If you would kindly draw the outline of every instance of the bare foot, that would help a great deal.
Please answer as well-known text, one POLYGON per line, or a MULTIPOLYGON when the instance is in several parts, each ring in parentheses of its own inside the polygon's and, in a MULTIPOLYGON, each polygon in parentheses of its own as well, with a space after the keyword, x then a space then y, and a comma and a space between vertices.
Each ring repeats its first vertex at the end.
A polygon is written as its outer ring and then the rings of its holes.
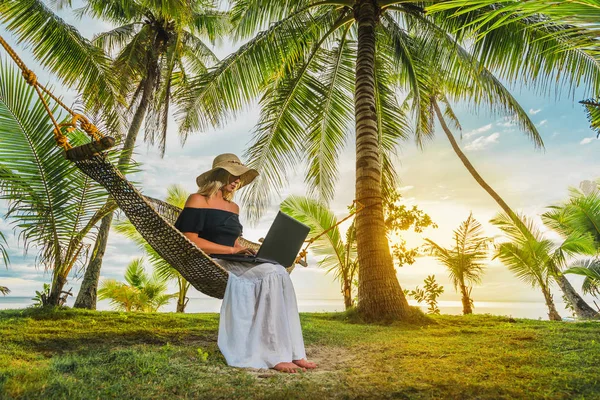
POLYGON ((280 372, 289 373, 295 373, 299 370, 306 371, 306 369, 294 363, 288 362, 282 362, 277 364, 272 368, 280 372))
POLYGON ((293 360, 293 364, 294 364, 302 368, 309 369, 313 369, 317 368, 317 364, 312 362, 310 362, 305 359, 302 359, 298 360, 293 360))

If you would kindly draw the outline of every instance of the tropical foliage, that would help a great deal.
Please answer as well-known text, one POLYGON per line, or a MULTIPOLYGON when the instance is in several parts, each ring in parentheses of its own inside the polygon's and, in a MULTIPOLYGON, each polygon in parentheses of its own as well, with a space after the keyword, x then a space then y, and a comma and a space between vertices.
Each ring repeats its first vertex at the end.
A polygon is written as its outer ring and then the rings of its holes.
MULTIPOLYGON (((93 42, 110 54, 115 54, 111 70, 118 79, 120 95, 127 99, 132 117, 123 146, 123 152, 118 164, 122 167, 129 163, 138 134, 145 119, 144 133, 146 142, 157 143, 163 155, 166 147, 168 119, 171 108, 181 103, 182 93, 187 92, 190 79, 205 73, 209 65, 213 64, 218 60, 203 39, 214 43, 228 27, 228 20, 224 13, 216 10, 215 2, 142 2, 134 0, 116 1, 86 0, 83 8, 77 11, 82 15, 88 15, 108 22, 117 27, 95 37, 93 42)), ((92 259, 89 263, 75 307, 94 308, 96 288, 112 220, 112 214, 103 219, 92 259)), ((61 4, 70 4, 70 0, 62 0, 61 4)), ((187 135, 182 135, 183 142, 187 135)))
POLYGON ((463 308, 463 314, 472 314, 473 302, 471 295, 473 285, 481 283, 481 277, 484 271, 484 262, 488 255, 488 250, 491 243, 492 239, 485 236, 481 224, 473 218, 471 213, 468 218, 462 223, 458 229, 454 231, 453 240, 453 246, 450 248, 445 248, 439 245, 430 239, 426 239, 426 250, 447 268, 449 273, 450 279, 454 286, 455 290, 460 291, 463 308))
POLYGON ((156 272, 150 276, 144 271, 144 258, 134 259, 128 266, 125 275, 126 284, 115 280, 103 280, 98 291, 98 296, 100 300, 110 300, 112 306, 119 310, 128 311, 156 312, 170 301, 170 299, 177 295, 165 294, 167 287, 166 280, 160 277, 156 272))
POLYGON ((588 181, 581 184, 579 189, 574 188, 570 189, 570 196, 567 202, 549 207, 550 211, 543 214, 542 218, 545 224, 562 235, 567 236, 577 232, 588 233, 593 239, 597 253, 600 253, 600 190, 595 183, 588 181))
MULTIPOLYGON (((397 283, 384 231, 382 195, 395 186, 394 151, 399 143, 413 135, 406 109, 416 117, 431 110, 429 96, 423 96, 419 79, 424 75, 423 71, 442 71, 437 77, 444 86, 456 90, 450 94, 456 99, 473 99, 485 105, 495 96, 489 96, 480 88, 493 86, 489 75, 481 73, 483 66, 511 82, 523 77, 547 87, 558 76, 574 81, 581 78, 598 88, 600 70, 584 52, 569 47, 529 21, 516 21, 499 29, 503 41, 485 39, 464 48, 460 44, 472 44, 466 33, 455 34, 458 28, 469 25, 480 16, 471 13, 460 18, 450 18, 450 13, 426 14, 424 8, 430 2, 360 0, 278 2, 244 1, 233 2, 232 14, 237 38, 250 40, 206 75, 198 78, 188 96, 188 106, 180 116, 183 129, 195 129, 222 121, 260 97, 261 115, 252 145, 247 154, 251 166, 262 171, 258 181, 244 193, 244 203, 254 218, 271 202, 270 196, 287 182, 286 173, 294 166, 306 161, 306 180, 311 192, 326 201, 332 198, 338 174, 337 161, 351 134, 356 136, 356 199, 368 203, 369 209, 357 215, 356 224, 361 286, 361 313, 370 317, 401 316, 407 311, 407 304, 397 283), (400 92, 412 93, 404 109, 395 95, 400 92), (549 45, 561 48, 560 56, 545 53, 549 45), (456 85, 458 81, 482 83, 478 85, 456 85)), ((419 124, 414 136, 421 146, 433 133, 432 124, 419 124)))
POLYGON ((118 91, 118 78, 111 69, 111 59, 104 52, 82 36, 73 26, 67 24, 50 9, 43 0, 5 0, 0 3, 0 20, 7 31, 13 33, 18 43, 29 44, 37 61, 56 75, 62 83, 74 89, 81 95, 86 110, 97 117, 112 133, 118 135, 121 131, 121 115, 124 102, 118 91))
POLYGON ((444 292, 444 288, 437 283, 435 279, 435 275, 429 275, 424 281, 424 285, 423 290, 417 286, 414 290, 410 291, 406 290, 405 293, 410 296, 414 298, 418 303, 425 302, 428 306, 427 314, 440 315, 440 310, 438 306, 438 298, 444 292))
POLYGON ((522 215, 518 217, 528 229, 525 231, 515 224, 512 218, 505 214, 500 214, 490 221, 503 231, 509 240, 496 245, 495 258, 499 258, 518 278, 534 287, 540 287, 549 311, 548 315, 551 320, 561 320, 560 316, 556 310, 550 288, 550 282, 560 273, 568 261, 568 257, 581 254, 590 254, 594 252, 594 244, 589 235, 576 232, 567 236, 562 243, 556 244, 551 240, 544 237, 542 233, 535 225, 533 221, 522 215))
POLYGON ((572 263, 568 269, 563 272, 566 274, 574 274, 586 277, 585 278, 582 285, 582 289, 583 293, 592 295, 596 297, 600 297, 600 260, 596 259, 591 259, 589 260, 580 260, 572 263))
MULTIPOLYGON (((0 64, 0 199, 8 201, 9 207, 6 216, 16 227, 26 247, 33 245, 37 252, 37 263, 52 271, 52 288, 48 299, 49 304, 57 305, 63 287, 72 269, 83 265, 87 256, 88 245, 84 240, 92 236, 94 226, 107 212, 108 208, 103 206, 106 200, 106 193, 101 187, 78 170, 74 164, 65 159, 52 134, 53 127, 43 106, 34 89, 28 86, 15 68, 0 64)), ((88 140, 82 132, 74 131, 70 139, 74 145, 88 140)))
POLYGON ((358 262, 356 258, 356 248, 354 223, 352 223, 346 232, 345 241, 338 225, 338 221, 333 212, 322 203, 317 200, 298 196, 290 196, 284 200, 281 206, 281 210, 311 228, 308 240, 321 236, 312 243, 310 248, 316 256, 321 257, 318 266, 327 269, 328 273, 333 273, 335 278, 340 282, 346 310, 353 306, 354 283, 358 267, 358 262))
MULTIPOLYGON (((139 248, 144 251, 149 262, 155 272, 157 277, 166 281, 177 279, 178 291, 175 295, 177 298, 177 312, 185 312, 185 308, 189 300, 187 295, 190 285, 180 274, 180 273, 164 260, 144 239, 137 231, 131 222, 127 218, 116 222, 113 226, 116 231, 129 239, 134 241, 139 248)), ((189 195, 181 186, 176 185, 172 185, 167 188, 167 195, 166 202, 182 209, 189 195)))

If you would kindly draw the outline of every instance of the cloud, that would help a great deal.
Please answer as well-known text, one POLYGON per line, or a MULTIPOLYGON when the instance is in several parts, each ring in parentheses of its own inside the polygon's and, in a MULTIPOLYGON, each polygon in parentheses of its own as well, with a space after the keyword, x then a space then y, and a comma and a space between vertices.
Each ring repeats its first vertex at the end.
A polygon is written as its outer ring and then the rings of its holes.
POLYGON ((534 115, 538 114, 538 113, 543 110, 541 109, 533 109, 533 108, 529 110, 529 114, 534 115))
POLYGON ((544 120, 540 121, 538 125, 541 126, 542 126, 546 125, 547 121, 545 118, 544 120))
POLYGON ((594 141, 597 138, 593 137, 587 137, 580 141, 581 146, 582 145, 585 145, 590 143, 594 141))
POLYGON ((498 142, 499 137, 501 133, 495 132, 488 136, 483 136, 476 139, 470 143, 465 146, 465 150, 470 151, 475 151, 482 150, 498 142))
POLYGON ((476 135, 489 131, 492 127, 492 124, 487 124, 489 125, 486 125, 466 133, 462 136, 465 138, 469 138, 476 135))

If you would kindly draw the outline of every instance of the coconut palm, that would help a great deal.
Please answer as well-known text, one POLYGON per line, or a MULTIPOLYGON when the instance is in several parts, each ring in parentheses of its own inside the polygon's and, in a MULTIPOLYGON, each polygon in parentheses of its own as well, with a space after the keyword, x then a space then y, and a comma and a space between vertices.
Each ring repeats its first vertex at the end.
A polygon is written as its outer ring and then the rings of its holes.
POLYGON ((170 301, 175 295, 165 294, 167 287, 166 281, 160 277, 155 272, 151 277, 144 271, 144 258, 136 258, 129 264, 125 273, 125 277, 126 283, 118 282, 114 280, 106 280, 102 282, 98 292, 99 299, 104 300, 110 300, 112 305, 120 310, 129 311, 156 312, 170 301))
POLYGON ((338 226, 338 221, 333 212, 322 203, 311 198, 298 196, 290 196, 284 200, 280 207, 282 211, 310 227, 309 239, 323 235, 311 245, 311 250, 318 256, 322 257, 317 266, 327 269, 328 274, 333 272, 335 279, 340 280, 341 290, 344 300, 345 310, 353 307, 353 286, 358 266, 356 255, 356 248, 354 223, 352 223, 346 233, 346 240, 344 241, 338 226))
POLYGON ((556 310, 550 290, 549 283, 566 265, 568 257, 581 254, 589 254, 594 251, 594 243, 589 235, 575 232, 565 238, 563 242, 557 245, 552 241, 543 237, 542 233, 531 220, 522 215, 518 216, 520 221, 527 227, 525 231, 509 216, 503 213, 495 217, 491 222, 502 230, 508 237, 509 241, 497 245, 495 256, 501 260, 516 276, 525 282, 541 289, 549 311, 549 319, 554 320, 561 320, 556 310))
POLYGON ((454 231, 453 240, 453 247, 449 248, 445 248, 439 245, 430 239, 425 239, 427 243, 425 249, 447 267, 452 282, 456 291, 460 290, 463 307, 463 314, 472 314, 473 301, 471 296, 472 286, 481 283, 481 277, 484 271, 483 261, 487 258, 489 246, 492 240, 491 238, 485 237, 481 224, 473 218, 472 212, 467 219, 462 223, 458 229, 454 231))
MULTIPOLYGON (((158 277, 167 281, 176 278, 178 286, 176 312, 185 312, 185 308, 189 300, 187 295, 190 285, 180 274, 180 273, 164 260, 143 238, 128 219, 124 219, 116 222, 113 226, 116 231, 129 239, 134 241, 139 248, 145 252, 150 264, 158 277)), ((170 185, 167 189, 167 194, 166 202, 182 209, 189 195, 189 193, 179 185, 170 185)))
MULTIPOLYGON (((471 52, 456 52, 456 41, 463 38, 452 33, 455 28, 446 21, 448 15, 427 16, 422 8, 430 2, 356 0, 267 2, 259 0, 234 1, 232 12, 237 38, 250 40, 205 76, 198 78, 188 96, 188 106, 180 116, 182 129, 191 130, 222 121, 260 97, 262 109, 253 144, 247 154, 251 166, 262 171, 258 181, 243 194, 243 201, 254 218, 271 203, 271 195, 287 182, 285 173, 303 161, 307 167, 306 180, 311 191, 327 202, 334 194, 338 156, 352 133, 356 139, 356 199, 368 206, 356 218, 358 254, 361 267, 359 274, 359 310, 367 318, 400 318, 408 312, 408 305, 397 281, 385 234, 382 199, 395 184, 393 153, 398 143, 412 134, 408 119, 397 102, 396 93, 418 87, 417 69, 437 68, 468 79, 482 79, 471 52)), ((493 70, 512 81, 517 76, 534 74, 539 82, 550 81, 560 72, 554 68, 568 61, 579 68, 568 69, 567 78, 596 77, 599 69, 577 50, 566 50, 561 57, 544 58, 544 46, 562 45, 531 24, 517 21, 504 29, 511 45, 506 47, 485 39, 477 49, 486 51, 493 70), (524 58, 527 49, 528 63, 513 62, 524 58), (514 35, 516 29, 526 31, 528 35, 514 35)), ((431 134, 431 126, 418 126, 417 141, 422 144, 431 134)), ((411 104, 415 114, 425 111, 416 97, 411 104)))
MULTIPOLYGON (((82 173, 70 162, 64 158, 61 149, 57 147, 52 132, 52 123, 34 89, 27 85, 16 68, 0 63, 0 199, 8 201, 9 207, 6 216, 16 227, 27 248, 33 244, 39 251, 36 261, 52 271, 52 286, 48 301, 49 305, 57 305, 64 285, 71 270, 86 260, 88 246, 84 239, 91 237, 93 227, 110 209, 103 206, 106 200, 106 191, 82 173)), ((71 142, 76 145, 88 141, 84 133, 77 131, 71 135, 71 142)))
MULTIPOLYGON (((460 130, 461 126, 453 109, 451 103, 455 101, 468 101, 475 106, 487 103, 493 112, 503 112, 511 117, 512 121, 519 125, 523 132, 530 137, 536 147, 543 148, 543 141, 535 125, 530 119, 528 115, 505 87, 483 66, 473 61, 478 67, 478 79, 462 76, 456 76, 436 68, 416 71, 418 77, 418 94, 410 94, 409 98, 419 98, 421 103, 421 109, 429 111, 420 113, 417 117, 417 126, 433 126, 436 118, 440 124, 455 153, 467 170, 475 180, 497 203, 504 212, 511 217, 515 224, 521 227, 524 233, 528 234, 526 227, 507 203, 482 177, 461 149, 448 125, 450 123, 460 130), (489 100, 481 102, 482 97, 489 100), (441 78, 445 75, 451 78, 441 78), (443 113, 440 104, 444 109, 443 113)), ((579 317, 586 318, 594 316, 596 313, 575 290, 566 277, 556 271, 556 276, 558 284, 579 317)), ((466 53, 465 49, 456 43, 456 52, 466 53)))
MULTIPOLYGON (((227 19, 225 14, 216 10, 214 2, 177 1, 147 2, 136 0, 86 0, 85 5, 79 12, 108 22, 118 27, 97 35, 92 42, 111 54, 115 54, 113 70, 120 83, 120 93, 128 99, 133 116, 124 143, 119 165, 128 165, 139 132, 145 119, 145 140, 153 144, 157 142, 162 154, 165 150, 169 110, 180 103, 180 94, 185 91, 191 76, 197 76, 206 72, 208 66, 218 61, 205 41, 215 42, 227 28, 227 19)), ((95 308, 95 295, 113 215, 109 214, 103 219, 92 257, 86 271, 75 305, 82 308, 95 308)), ((61 2, 70 4, 69 0, 61 2)))
POLYGON ((579 260, 571 264, 568 269, 563 272, 566 274, 574 274, 586 277, 585 278, 582 285, 582 289, 583 293, 595 296, 596 297, 600 297, 600 260, 596 259, 590 259, 588 260, 579 260))

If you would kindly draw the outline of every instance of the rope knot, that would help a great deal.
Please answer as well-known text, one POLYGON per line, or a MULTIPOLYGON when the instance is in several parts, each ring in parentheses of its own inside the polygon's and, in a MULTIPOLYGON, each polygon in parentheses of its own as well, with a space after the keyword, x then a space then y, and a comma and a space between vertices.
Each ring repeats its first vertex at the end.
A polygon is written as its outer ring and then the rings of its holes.
POLYGON ((54 130, 55 140, 58 146, 66 150, 67 150, 71 148, 71 146, 68 141, 68 138, 64 135, 60 129, 56 129, 54 130))
POLYGON ((34 86, 37 84, 37 77, 33 71, 27 69, 22 71, 22 74, 24 78, 29 85, 34 86))

